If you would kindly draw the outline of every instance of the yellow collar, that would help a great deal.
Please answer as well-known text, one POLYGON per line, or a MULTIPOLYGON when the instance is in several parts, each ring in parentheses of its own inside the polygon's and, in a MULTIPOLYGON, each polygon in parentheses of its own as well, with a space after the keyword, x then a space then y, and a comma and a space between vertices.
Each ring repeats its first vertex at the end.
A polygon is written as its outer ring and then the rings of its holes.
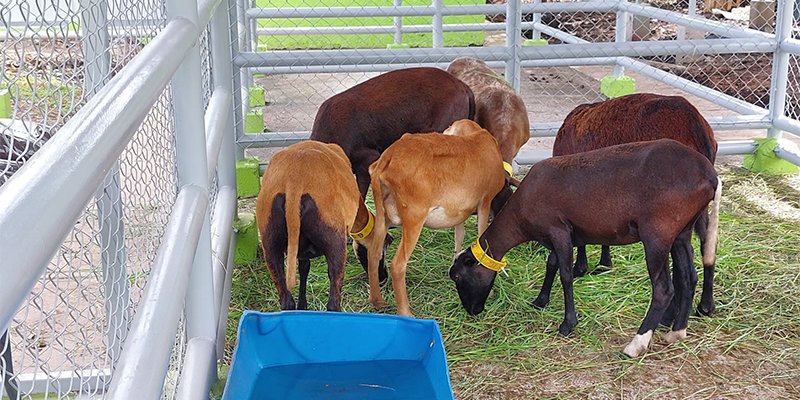
POLYGON ((371 212, 368 211, 368 219, 367 223, 362 230, 356 232, 352 232, 349 234, 353 239, 358 240, 362 240, 368 236, 372 232, 374 225, 374 218, 371 212))
POLYGON ((509 176, 513 176, 513 169, 511 165, 507 162, 503 161, 503 166, 504 170, 508 173, 509 176))
POLYGON ((478 240, 471 247, 471 251, 479 263, 485 267, 496 272, 500 272, 507 266, 507 262, 506 257, 503 257, 502 260, 498 261, 494 259, 485 252, 482 248, 478 240))

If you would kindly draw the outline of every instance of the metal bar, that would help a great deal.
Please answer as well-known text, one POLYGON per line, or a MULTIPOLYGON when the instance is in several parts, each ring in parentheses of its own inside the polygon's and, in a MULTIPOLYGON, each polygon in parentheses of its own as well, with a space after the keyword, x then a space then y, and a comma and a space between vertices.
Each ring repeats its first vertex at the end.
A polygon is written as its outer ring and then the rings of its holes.
POLYGON ((213 14, 219 5, 224 0, 198 0, 198 26, 206 26, 211 19, 213 14))
MULTIPOLYGON (((403 27, 403 22, 401 16, 394 16, 393 19, 393 26, 391 29, 393 32, 393 42, 395 45, 399 45, 402 43, 403 27)), ((402 6, 402 0, 393 0, 393 5, 396 7, 402 6)), ((367 28, 373 28, 372 26, 367 28)))
POLYGON ((718 144, 717 156, 732 155, 736 155, 751 154, 755 151, 757 147, 757 143, 753 140, 729 140, 727 141, 719 141, 718 144))
POLYGON ((538 162, 552 157, 552 149, 545 150, 524 150, 520 151, 514 161, 516 161, 520 165, 532 165, 538 162))
MULTIPOLYGON (((615 27, 615 43, 624 43, 627 38, 627 34, 629 27, 629 15, 624 11, 624 4, 627 4, 627 0, 619 0, 618 8, 616 12, 615 27)), ((614 65, 613 76, 620 79, 624 74, 624 68, 620 64, 614 65)))
MULTIPOLYGON (((224 136, 231 135, 230 130, 230 115, 232 111, 232 96, 226 87, 220 86, 216 86, 210 99, 205 113, 204 124, 208 137, 206 145, 207 163, 207 176, 212 177, 217 166, 217 162, 221 146, 224 136)), ((231 87, 230 83, 228 83, 227 87, 231 87)))
POLYGON ((665 22, 669 22, 690 28, 706 32, 710 32, 722 37, 735 38, 756 38, 769 39, 774 42, 774 35, 756 30, 748 29, 742 29, 735 26, 712 21, 702 18, 697 18, 679 13, 658 8, 625 2, 619 4, 618 10, 638 15, 657 19, 665 22))
MULTIPOLYGON (((433 6, 391 6, 389 7, 329 7, 321 8, 308 7, 286 8, 251 8, 246 11, 247 18, 302 18, 355 17, 383 17, 406 16, 433 16, 437 13, 433 6)), ((610 12, 616 9, 618 0, 594 0, 589 2, 564 2, 533 4, 525 4, 521 6, 521 11, 526 13, 591 12, 610 12)), ((506 6, 502 5, 444 5, 441 11, 443 16, 460 15, 476 15, 503 14, 506 10, 506 6)))
MULTIPOLYGON (((112 167, 95 193, 95 202, 98 212, 98 220, 100 228, 100 242, 105 308, 107 328, 107 352, 113 367, 120 354, 123 342, 127 333, 130 319, 129 302, 129 282, 127 278, 127 256, 126 252, 120 179, 119 160, 112 167)), ((87 97, 93 97, 110 79, 110 69, 111 57, 109 45, 110 41, 108 29, 108 4, 106 0, 94 2, 87 0, 80 1, 82 27, 84 38, 82 48, 86 62, 85 90, 87 97)))
MULTIPOLYGON (((284 147, 297 142, 308 139, 310 135, 310 131, 295 131, 293 132, 276 132, 257 135, 246 135, 240 139, 240 145, 256 148, 267 147, 284 147)), ((762 129, 771 126, 766 109, 760 114, 756 114, 740 116, 710 117, 707 120, 711 126, 715 131, 747 129, 762 129)), ((564 121, 553 121, 551 122, 539 122, 531 124, 530 131, 531 137, 554 137, 564 121)), ((800 133, 800 121, 796 126, 800 133)))
MULTIPOLYGON (((346 26, 314 27, 275 27, 257 28, 257 35, 316 35, 345 34, 361 35, 362 34, 398 34, 397 25, 393 26, 346 26)), ((442 26, 443 32, 458 32, 487 31, 505 29, 506 23, 466 23, 464 24, 446 24, 442 26)), ((431 32, 435 26, 428 24, 421 25, 400 25, 401 41, 402 39, 402 33, 424 33, 431 32)), ((522 23, 522 27, 533 26, 532 23, 522 23)))
MULTIPOLYGON (((91 393, 101 393, 105 391, 111 380, 111 369, 85 369, 81 370, 57 371, 50 371, 46 374, 39 372, 19 374, 18 377, 19 389, 19 393, 50 393, 52 398, 53 392, 61 396, 75 395, 76 392, 91 393)), ((17 398, 12 395, 9 399, 14 400, 17 398)), ((26 398, 24 395, 19 398, 26 398)))
POLYGON ((590 43, 590 42, 573 35, 540 23, 536 23, 532 26, 535 28, 534 32, 540 34, 542 33, 569 44, 582 43, 590 43))
POLYGON ((225 287, 229 285, 228 278, 233 267, 232 263, 227 263, 229 259, 230 245, 233 235, 232 225, 236 211, 237 198, 236 189, 230 186, 222 186, 219 191, 215 206, 214 218, 211 229, 212 248, 213 254, 214 294, 215 304, 219 305, 220 313, 216 316, 217 333, 215 337, 220 346, 216 355, 217 359, 221 359, 225 341, 225 335, 219 333, 219 324, 223 321, 227 321, 228 305, 225 304, 225 287))
POLYGON ((155 399, 160 397, 162 387, 169 365, 170 356, 192 271, 192 263, 207 213, 208 197, 206 188, 191 185, 181 187, 163 237, 146 286, 111 384, 111 388, 105 398, 127 400, 134 392, 139 399, 155 399))
POLYGON ((800 135, 800 121, 783 116, 778 116, 772 119, 772 125, 777 129, 794 134, 795 135, 800 135))
MULTIPOLYGON (((226 264, 227 265, 221 304, 221 310, 228 310, 230 304, 232 281, 232 275, 234 267, 234 251, 236 243, 236 235, 231 235, 231 239, 229 243, 228 256, 226 264)), ((217 346, 217 358, 222 359, 224 355, 226 334, 227 330, 228 315, 226 311, 220 315, 218 323, 217 346)))
MULTIPOLYGON (((532 40, 540 40, 542 31, 538 27, 541 23, 541 19, 542 15, 538 12, 534 12, 532 15, 532 21, 534 25, 532 33, 532 40)), ((532 2, 536 5, 540 5, 542 2, 542 0, 535 0, 532 2)))
POLYGON ((783 52, 790 53, 795 55, 800 54, 800 40, 792 38, 787 38, 780 42, 779 49, 783 52))
POLYGON ((434 8, 435 12, 432 19, 432 47, 436 48, 440 48, 444 46, 443 33, 443 16, 442 12, 443 4, 443 0, 432 0, 432 7, 434 8))
POLYGON ((520 26, 522 13, 521 8, 521 0, 507 0, 506 23, 506 45, 509 56, 506 61, 505 72, 505 79, 517 93, 520 89, 520 63, 521 33, 520 26))
MULTIPOLYGON (((773 58, 770 91, 770 99, 769 110, 772 122, 779 117, 785 115, 786 97, 787 91, 789 64, 789 53, 785 52, 782 46, 778 46, 774 53, 773 58)), ((779 10, 776 20, 776 37, 777 43, 782 44, 792 36, 793 14, 795 4, 795 0, 785 0, 779 10)), ((781 131, 774 126, 768 130, 768 137, 781 137, 781 131)))
POLYGON ((0 336, 0 368, 4 372, 0 377, 2 380, 0 387, 0 399, 5 394, 10 399, 17 399, 19 391, 19 381, 15 378, 14 373, 12 352, 10 339, 7 329, 0 336))
MULTIPOLYGON (((234 136, 238 136, 243 135, 245 114, 243 102, 242 89, 242 76, 248 72, 237 68, 234 69, 232 63, 229 67, 233 69, 233 85, 232 91, 233 95, 233 114, 234 136)), ((226 1, 228 10, 228 23, 230 39, 231 58, 235 57, 240 51, 240 43, 242 43, 240 36, 240 24, 243 19, 238 0, 226 1)), ((244 151, 242 147, 237 147, 236 152, 236 159, 240 159, 244 158, 244 151)))
POLYGON ((180 381, 178 385, 175 398, 180 399, 192 400, 199 399, 207 399, 209 395, 206 366, 207 360, 215 358, 215 344, 213 339, 202 337, 196 337, 189 340, 186 348, 184 368, 182 372, 180 381))
MULTIPOLYGON (((231 245, 235 240, 232 225, 232 220, 237 208, 235 165, 236 154, 235 132, 228 131, 223 137, 220 149, 217 155, 217 182, 219 189, 217 204, 228 205, 224 210, 216 210, 212 228, 212 249, 215 255, 213 267, 215 295, 221 279, 222 292, 214 301, 218 305, 216 342, 216 355, 218 360, 223 358, 224 354, 225 336, 230 296, 230 290, 233 266, 233 255, 234 251, 231 245), (216 243, 223 232, 228 234, 227 248, 223 251, 216 243), (224 230, 215 227, 218 221, 224 221, 228 219, 228 226, 223 226, 224 230), (230 217, 222 219, 226 212, 232 213, 230 217), (228 299, 225 298, 226 288, 228 299)), ((234 40, 233 32, 226 31, 228 21, 236 21, 230 15, 218 12, 213 17, 211 23, 212 71, 215 84, 230 91, 235 89, 235 83, 231 80, 240 74, 238 70, 234 72, 232 62, 232 47, 227 44, 234 40)), ((234 119, 236 103, 228 104, 232 111, 228 116, 226 125, 230 127, 235 124, 234 119)))
MULTIPOLYGON (((451 61, 459 56, 467 54, 489 61, 505 61, 510 58, 507 49, 499 47, 479 48, 463 48, 450 47, 437 49, 425 48, 417 49, 413 52, 389 49, 351 49, 284 51, 272 51, 268 54, 247 52, 236 55, 234 61, 237 66, 250 67, 335 64, 339 65, 356 64, 403 64, 451 61)), ((532 60, 566 58, 582 58, 620 56, 639 57, 691 53, 716 54, 749 53, 757 52, 762 53, 772 52, 776 46, 774 42, 758 39, 738 38, 740 39, 721 39, 677 41, 609 43, 569 44, 547 46, 521 47, 519 51, 522 60, 532 60)))
POLYGON ((777 156, 798 166, 800 166, 800 153, 798 153, 796 147, 793 149, 784 146, 779 142, 778 146, 775 147, 774 151, 777 156))
POLYGON ((170 22, 150 44, 142 49, 140 53, 64 125, 37 153, 0 188, 0 228, 0 252, 3 256, 0 271, 5 287, 0 293, 0 330, 5 329, 16 311, 30 291, 104 177, 104 172, 109 170, 149 111, 196 37, 194 26, 183 18, 170 22))
MULTIPOLYGON (((201 86, 197 83, 202 81, 200 45, 195 40, 195 45, 189 52, 172 79, 173 101, 175 124, 175 149, 177 169, 177 180, 179 187, 191 186, 200 188, 209 197, 208 157, 206 151, 207 138, 203 118, 203 95, 201 86)), ((200 234, 197 244, 188 287, 185 298, 184 320, 186 337, 189 341, 194 338, 205 338, 211 341, 216 339, 216 317, 218 310, 213 298, 213 279, 209 213, 206 209, 200 234)), ((196 371, 200 370, 204 371, 202 378, 193 375, 181 375, 179 386, 188 379, 206 393, 210 388, 212 377, 216 377, 214 358, 209 358, 193 365, 184 364, 184 370, 196 371)), ((167 14, 172 18, 184 18, 198 24, 197 0, 166 0, 167 14)), ((198 31, 205 28, 198 26, 198 31)))
POLYGON ((627 58, 619 58, 618 63, 643 75, 650 77, 704 99, 742 114, 765 114, 767 110, 726 94, 658 69, 641 62, 627 58))

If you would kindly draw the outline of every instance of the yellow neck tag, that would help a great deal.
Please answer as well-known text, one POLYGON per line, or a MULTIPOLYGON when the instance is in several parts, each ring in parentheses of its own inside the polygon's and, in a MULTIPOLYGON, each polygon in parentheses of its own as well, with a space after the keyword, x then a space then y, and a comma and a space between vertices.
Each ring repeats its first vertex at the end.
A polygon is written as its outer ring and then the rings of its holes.
POLYGON ((364 228, 357 232, 351 232, 350 235, 353 239, 358 240, 362 240, 368 236, 372 232, 374 225, 374 218, 371 212, 368 211, 368 219, 367 223, 364 228))
POLYGON ((507 162, 503 161, 503 166, 504 170, 508 173, 509 176, 513 176, 513 169, 511 165, 507 162))
POLYGON ((479 263, 485 267, 496 272, 500 272, 507 266, 507 262, 506 257, 503 257, 502 260, 498 261, 494 259, 485 252, 480 245, 477 240, 471 247, 471 251, 479 263))

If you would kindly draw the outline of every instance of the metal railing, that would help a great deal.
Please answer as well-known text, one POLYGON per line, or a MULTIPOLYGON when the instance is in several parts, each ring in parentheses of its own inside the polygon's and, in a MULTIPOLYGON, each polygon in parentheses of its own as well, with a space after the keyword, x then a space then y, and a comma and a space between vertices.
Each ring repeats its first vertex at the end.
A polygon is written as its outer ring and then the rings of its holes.
MULTIPOLYGON (((114 66, 108 51, 111 34, 102 13, 84 19, 81 41, 85 50, 86 102, 0 189, 0 333, 9 331, 19 310, 71 232, 88 208, 97 209, 91 219, 97 226, 98 263, 102 265, 103 316, 95 316, 104 327, 104 344, 109 362, 92 369, 53 371, 29 381, 11 373, 13 384, 27 394, 36 391, 55 391, 62 397, 87 387, 110 398, 157 398, 171 386, 175 398, 205 398, 215 375, 214 363, 222 357, 230 291, 234 237, 231 225, 236 205, 234 158, 242 147, 283 146, 307 138, 307 130, 245 135, 242 126, 249 103, 247 89, 254 73, 295 74, 360 71, 375 72, 415 65, 445 66, 455 58, 466 55, 482 58, 494 67, 505 68, 507 78, 516 89, 522 86, 522 68, 592 65, 612 66, 616 76, 631 70, 732 110, 736 115, 708 118, 714 129, 769 129, 768 136, 777 137, 783 131, 800 135, 796 110, 784 105, 795 94, 787 90, 792 59, 800 53, 800 41, 791 38, 793 0, 781 1, 775 35, 744 29, 652 7, 615 0, 557 3, 511 1, 506 5, 448 6, 437 0, 429 6, 351 7, 292 9, 245 7, 243 1, 211 0, 168 0, 165 4, 167 22, 156 36, 110 78, 114 66), (152 112, 167 113, 174 122, 174 136, 168 136, 176 157, 164 161, 174 171, 175 199, 168 204, 169 219, 160 234, 154 258, 145 271, 131 271, 125 250, 132 230, 143 228, 124 224, 127 212, 126 183, 137 179, 129 163, 121 162, 135 133, 152 112), (771 96, 766 108, 643 63, 641 57, 694 54, 773 54, 771 96), (274 50, 265 53, 258 51, 258 35, 268 34, 393 32, 399 25, 401 33, 432 29, 431 48, 401 49, 274 50), (434 17, 430 25, 415 26, 401 23, 389 28, 255 28, 258 18, 369 16, 397 17, 414 15, 434 17), (630 42, 625 37, 627 15, 650 17, 719 35, 719 39, 630 42), (542 13, 614 12, 614 40, 598 43, 542 22, 542 13), (477 29, 506 29, 506 44, 499 47, 444 47, 443 32, 477 29), (453 26, 444 22, 443 16, 505 13, 507 22, 453 26), (520 32, 532 27, 535 37, 549 36, 564 42, 550 46, 523 47, 520 32), (135 292, 129 283, 134 273, 147 275, 145 287, 135 292), (521 22, 524 13, 533 13, 532 22, 521 22), (180 362, 169 361, 180 347, 180 362), (207 92, 199 84, 211 82, 207 92)), ((721 140, 719 154, 747 154, 756 148, 753 140, 721 140)), ((557 120, 532 123, 531 137, 552 137, 561 123, 557 120)), ((0 370, 10 371, 6 356, 13 340, 0 334, 0 370)), ((774 151, 780 157, 798 164, 800 154, 781 144, 774 151)), ((549 153, 521 153, 519 163, 533 163, 549 153)), ((102 8, 103 0, 91 3, 102 8)))
MULTIPOLYGON (((208 392, 222 348, 227 312, 233 243, 232 224, 236 203, 232 106, 232 67, 228 3, 221 1, 168 0, 166 4, 168 23, 155 37, 108 82, 101 82, 108 74, 108 63, 94 63, 94 71, 88 67, 88 86, 96 88, 87 103, 79 109, 46 145, 0 188, 0 272, 3 288, 0 292, 0 328, 5 333, 14 316, 96 192, 101 227, 117 227, 101 235, 104 267, 108 274, 122 276, 106 289, 109 358, 113 360, 113 370, 94 371, 95 381, 88 383, 82 373, 67 375, 63 389, 48 384, 38 390, 58 392, 59 397, 70 391, 83 391, 86 385, 108 391, 105 397, 127 399, 134 392, 141 398, 160 398, 170 364, 170 357, 182 316, 186 339, 185 359, 177 388, 177 398, 192 398, 208 392), (123 202, 107 200, 119 197, 120 170, 117 161, 164 90, 173 92, 171 106, 175 121, 175 172, 177 176, 177 196, 133 320, 127 321, 127 278, 124 253, 108 250, 124 246, 121 225, 123 202), (200 89, 201 73, 200 36, 209 26, 213 85, 208 107, 204 112, 200 89), (217 191, 211 195, 211 180, 215 174, 217 191), (214 201, 214 220, 210 220, 212 197, 214 201)), ((88 32, 105 32, 84 37, 84 43, 95 43, 98 54, 108 47, 103 44, 108 25, 98 18, 88 32)), ((17 376, 15 384, 22 394, 37 390, 17 376)), ((49 374, 44 381, 50 383, 59 378, 49 374)))

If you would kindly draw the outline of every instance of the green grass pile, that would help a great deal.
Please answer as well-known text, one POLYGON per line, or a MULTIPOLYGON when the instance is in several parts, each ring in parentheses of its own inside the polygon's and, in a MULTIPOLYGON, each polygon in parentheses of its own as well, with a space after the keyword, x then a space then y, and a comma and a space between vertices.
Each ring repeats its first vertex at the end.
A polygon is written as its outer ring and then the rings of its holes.
MULTIPOLYGON (((766 178, 748 173, 740 168, 720 167, 725 181, 715 288, 717 312, 713 318, 691 317, 687 340, 667 347, 661 339, 664 329, 656 333, 649 352, 640 360, 627 359, 619 352, 635 333, 649 305, 650 289, 641 244, 611 248, 614 265, 612 272, 578 279, 574 285, 579 324, 571 337, 558 337, 557 328, 563 317, 563 298, 559 282, 555 285, 550 306, 540 311, 531 306, 543 280, 546 251, 535 243, 523 244, 508 253, 509 277, 499 276, 482 315, 471 317, 462 308, 448 273, 453 254, 453 231, 424 230, 409 265, 407 280, 410 302, 416 317, 436 319, 442 329, 454 389, 459 399, 614 398, 770 398, 800 398, 800 228, 799 222, 776 218, 732 188, 757 179, 784 199, 800 199, 800 193, 784 183, 786 178, 766 178)), ((243 309, 278 311, 277 297, 265 264, 258 262, 235 269, 229 326, 228 349, 233 347, 236 325, 243 309)), ((368 303, 367 278, 354 256, 350 254, 343 293, 343 311, 375 312, 368 303)), ((323 259, 314 260, 309 283, 309 309, 324 310, 328 294, 328 282, 323 259)), ((381 313, 395 313, 391 284, 382 289, 389 305, 381 313)), ((467 224, 467 245, 475 239, 476 227, 474 218, 467 224)), ((590 265, 599 259, 599 247, 589 248, 590 265)), ((695 262, 702 282, 698 245, 695 238, 695 262)), ((401 232, 394 230, 396 240, 388 255, 393 256, 401 232)), ((252 207, 252 200, 242 204, 242 208, 252 207)), ((694 302, 699 302, 700 284, 694 302)))

